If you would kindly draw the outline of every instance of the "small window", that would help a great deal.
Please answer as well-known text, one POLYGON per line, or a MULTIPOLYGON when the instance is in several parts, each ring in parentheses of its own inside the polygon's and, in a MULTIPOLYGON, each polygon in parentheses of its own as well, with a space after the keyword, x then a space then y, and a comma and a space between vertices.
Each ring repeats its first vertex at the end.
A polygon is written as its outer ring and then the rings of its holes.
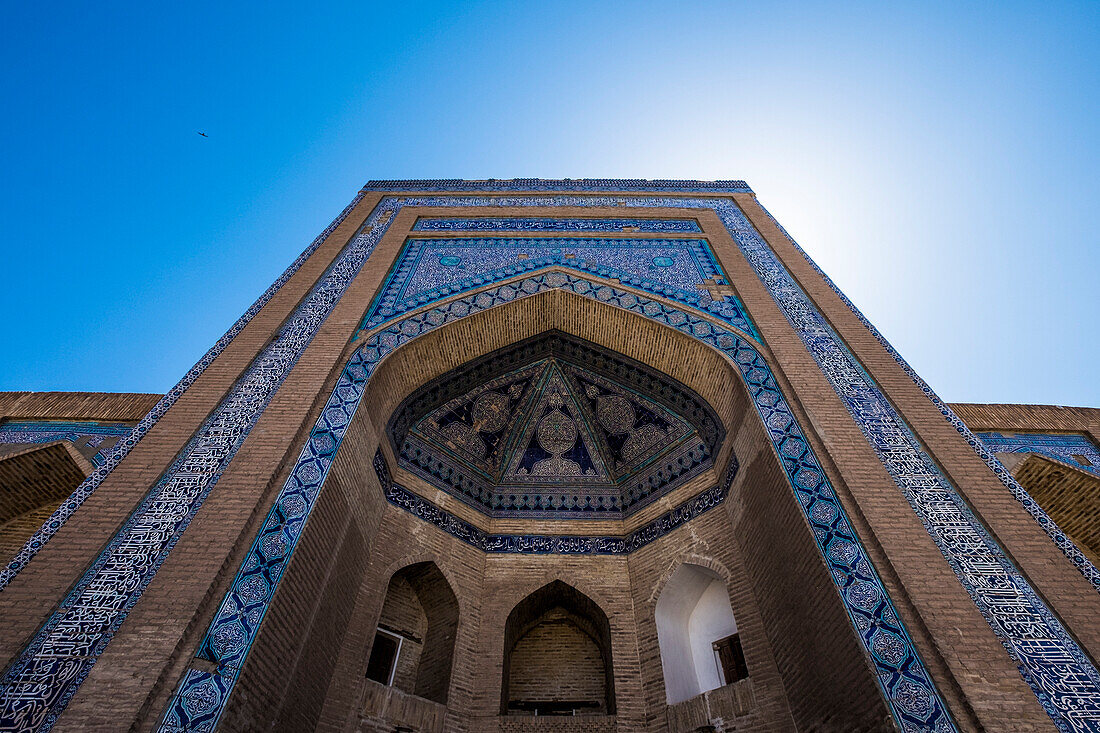
POLYGON ((384 685, 391 685, 401 645, 401 637, 378 629, 368 663, 366 677, 384 685))
POLYGON ((719 666, 722 671, 726 685, 749 677, 748 670, 738 633, 730 636, 713 643, 713 647, 719 666))

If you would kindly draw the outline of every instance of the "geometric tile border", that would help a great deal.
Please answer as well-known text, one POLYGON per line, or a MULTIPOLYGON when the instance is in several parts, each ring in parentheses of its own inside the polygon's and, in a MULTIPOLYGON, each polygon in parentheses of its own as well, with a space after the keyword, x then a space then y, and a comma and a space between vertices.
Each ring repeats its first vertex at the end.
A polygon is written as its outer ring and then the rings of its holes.
MULTIPOLYGON (((133 429, 132 425, 123 424, 101 423, 93 421, 67 422, 44 421, 11 421, 0 424, 0 444, 37 444, 62 440, 73 443, 88 437, 87 448, 96 448, 108 438, 128 435, 133 429)), ((96 452, 90 460, 93 465, 99 467, 105 465, 109 447, 96 452)))
POLYGON ((1046 513, 987 447, 915 371, 875 327, 798 244, 775 218, 761 206, 769 217, 808 263, 868 330, 936 407, 957 432, 965 438, 970 446, 1043 529, 1056 545, 1095 588, 1100 592, 1100 571, 1093 564, 1046 513))
POLYGON ((369 330, 388 320, 454 294, 515 275, 553 265, 589 273, 605 279, 618 279, 624 284, 695 307, 720 317, 760 342, 761 338, 736 294, 714 300, 703 285, 706 280, 728 289, 728 284, 706 239, 544 238, 494 238, 448 237, 431 239, 409 238, 363 322, 362 328, 369 330))
POLYGON ((490 535, 392 481, 385 459, 379 450, 375 456, 373 464, 386 499, 395 506, 436 526, 443 531, 484 552, 496 554, 565 554, 588 555, 625 555, 634 552, 722 503, 726 496, 739 467, 736 457, 731 458, 722 485, 707 489, 626 536, 526 535, 490 535))
POLYGON ((752 193, 751 189, 744 180, 720 180, 712 181, 655 179, 555 179, 519 178, 515 179, 492 179, 477 181, 458 179, 422 179, 374 180, 367 183, 363 190, 434 192, 460 192, 477 191, 513 193, 518 191, 527 192, 588 192, 697 193, 752 193))
POLYGON ((736 216, 720 208, 719 216, 737 239, 740 248, 836 392, 962 584, 1018 666, 1024 678, 1056 725, 1063 731, 1100 731, 1100 673, 976 516, 930 455, 925 451, 912 430, 768 246, 739 210, 736 216))
POLYGON ((105 456, 104 463, 82 482, 4 568, 0 569, 0 591, 27 564, 113 469, 241 331, 343 221, 365 194, 361 191, 288 267, 183 377, 178 383, 163 396, 144 418, 137 423, 129 436, 118 441, 113 451, 105 456))
POLYGON ((1090 438, 1083 434, 1049 433, 1022 433, 1004 434, 1000 432, 982 432, 977 434, 988 449, 995 453, 1034 453, 1050 457, 1067 464, 1079 470, 1100 476, 1100 451, 1090 438), (1088 463, 1082 463, 1077 456, 1083 457, 1088 463))
POLYGON ((520 218, 500 217, 467 217, 463 218, 421 217, 413 224, 412 231, 464 232, 489 231, 532 231, 620 233, 626 232, 639 233, 703 233, 697 222, 692 220, 623 218, 607 219, 524 217, 520 218))

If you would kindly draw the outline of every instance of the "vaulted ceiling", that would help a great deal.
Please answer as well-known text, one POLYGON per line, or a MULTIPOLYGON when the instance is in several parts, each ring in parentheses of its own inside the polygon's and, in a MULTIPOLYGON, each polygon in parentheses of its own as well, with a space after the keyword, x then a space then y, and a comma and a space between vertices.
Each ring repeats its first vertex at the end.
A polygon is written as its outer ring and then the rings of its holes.
POLYGON ((559 332, 550 332, 486 356, 431 382, 406 399, 390 421, 390 436, 400 465, 442 489, 491 514, 502 516, 603 516, 627 514, 708 468, 723 434, 721 423, 710 407, 686 387, 638 363, 559 332))

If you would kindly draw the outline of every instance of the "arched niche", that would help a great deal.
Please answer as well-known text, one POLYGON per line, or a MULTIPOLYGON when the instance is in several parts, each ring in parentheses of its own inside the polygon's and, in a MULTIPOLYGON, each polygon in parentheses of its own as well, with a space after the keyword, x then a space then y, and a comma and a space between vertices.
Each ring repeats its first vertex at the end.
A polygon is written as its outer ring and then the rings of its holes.
POLYGON ((725 581, 714 571, 698 565, 685 563, 679 566, 663 588, 656 605, 655 616, 667 701, 674 704, 733 682, 744 675, 744 659, 741 653, 737 626, 731 606, 725 581))
POLYGON ((512 610, 506 622, 501 702, 501 715, 536 715, 615 714, 613 666, 609 621, 602 609, 583 593, 560 581, 554 581, 529 595, 512 610))
POLYGON ((394 573, 389 582, 371 650, 367 671, 367 678, 434 702, 446 704, 451 675, 459 612, 457 600, 449 584, 437 566, 430 561, 412 564, 394 573))

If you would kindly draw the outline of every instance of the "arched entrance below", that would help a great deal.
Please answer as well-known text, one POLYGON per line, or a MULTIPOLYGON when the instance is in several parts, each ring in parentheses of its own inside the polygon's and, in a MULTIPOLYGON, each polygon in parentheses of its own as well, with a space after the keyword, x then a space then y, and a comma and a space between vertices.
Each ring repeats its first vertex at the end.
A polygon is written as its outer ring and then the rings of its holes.
POLYGON ((437 566, 431 562, 419 562, 397 571, 390 579, 367 666, 367 678, 431 701, 446 704, 451 675, 458 618, 458 604, 454 592, 437 566))
POLYGON ((506 622, 501 707, 501 715, 552 715, 615 714, 615 703, 610 626, 606 615, 595 602, 574 588, 560 581, 555 581, 530 594, 512 610, 506 622))

